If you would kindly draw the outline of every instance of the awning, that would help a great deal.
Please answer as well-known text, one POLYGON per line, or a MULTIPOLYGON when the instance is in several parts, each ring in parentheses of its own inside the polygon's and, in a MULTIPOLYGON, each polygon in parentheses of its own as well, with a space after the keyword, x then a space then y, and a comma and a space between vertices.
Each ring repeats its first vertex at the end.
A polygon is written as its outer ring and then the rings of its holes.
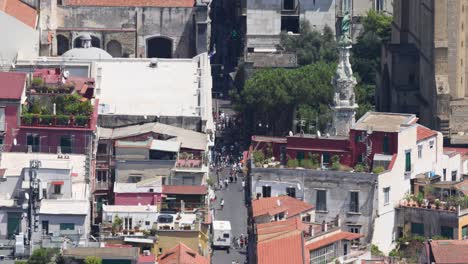
POLYGON ((54 185, 64 185, 64 181, 52 181, 51 184, 54 185))

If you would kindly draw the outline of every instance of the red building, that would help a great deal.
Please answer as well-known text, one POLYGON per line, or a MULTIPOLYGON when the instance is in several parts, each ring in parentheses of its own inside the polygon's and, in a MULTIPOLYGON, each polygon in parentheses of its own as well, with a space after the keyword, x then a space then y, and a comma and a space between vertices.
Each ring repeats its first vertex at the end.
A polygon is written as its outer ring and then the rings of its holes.
POLYGON ((98 100, 92 101, 94 83, 92 79, 71 77, 57 69, 43 69, 35 71, 31 76, 25 73, 0 72, 0 131, 4 133, 0 134, 0 141, 3 145, 3 151, 58 153, 76 153, 81 154, 90 153, 95 129, 96 129, 98 100))
POLYGON ((368 112, 356 122, 350 131, 349 137, 340 137, 324 135, 319 136, 315 135, 298 135, 283 137, 252 136, 252 150, 262 150, 264 153, 271 152, 277 161, 281 161, 284 165, 288 159, 295 159, 299 160, 308 159, 312 154, 317 154, 325 166, 330 163, 332 157, 336 155, 340 157, 340 163, 347 166, 352 167, 359 163, 365 163, 366 159, 372 161, 375 154, 381 154, 392 155, 397 153, 398 145, 398 134, 402 128, 412 125, 417 122, 416 116, 411 114, 400 114, 368 112))

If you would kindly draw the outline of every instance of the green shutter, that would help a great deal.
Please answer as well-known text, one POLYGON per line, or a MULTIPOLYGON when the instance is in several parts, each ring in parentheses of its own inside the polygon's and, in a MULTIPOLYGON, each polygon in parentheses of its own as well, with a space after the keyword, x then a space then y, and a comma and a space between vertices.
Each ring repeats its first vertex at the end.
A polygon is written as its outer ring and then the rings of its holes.
POLYGON ((462 228, 462 239, 466 237, 468 237, 468 225, 464 226, 462 228))
POLYGON ((330 157, 329 153, 323 153, 323 163, 328 164, 330 161, 330 157))
POLYGON ((411 152, 406 152, 405 157, 405 171, 407 172, 411 171, 411 152))
POLYGON ((424 236, 424 224, 420 223, 411 223, 411 232, 412 234, 417 235, 424 236))
POLYGON ((389 143, 388 136, 384 136, 383 141, 383 153, 385 154, 389 153, 389 143))
POLYGON ((449 239, 453 239, 453 228, 451 227, 445 226, 441 226, 441 236, 449 239))
POLYGON ((303 160, 305 155, 304 152, 300 151, 302 152, 297 152, 297 157, 296 155, 297 160, 301 161, 302 160, 303 160))

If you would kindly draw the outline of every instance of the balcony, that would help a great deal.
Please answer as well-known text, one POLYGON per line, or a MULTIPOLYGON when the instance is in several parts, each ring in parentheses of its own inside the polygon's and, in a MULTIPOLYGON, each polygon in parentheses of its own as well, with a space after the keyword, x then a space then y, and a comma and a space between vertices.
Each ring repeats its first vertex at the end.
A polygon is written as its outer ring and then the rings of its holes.
POLYGON ((109 190, 110 186, 109 182, 95 182, 95 190, 109 190))
POLYGON ((21 116, 21 126, 34 127, 45 127, 68 128, 90 128, 91 118, 90 116, 86 116, 80 115, 76 116, 70 115, 71 116, 65 115, 58 115, 38 114, 34 114, 26 113, 21 116))

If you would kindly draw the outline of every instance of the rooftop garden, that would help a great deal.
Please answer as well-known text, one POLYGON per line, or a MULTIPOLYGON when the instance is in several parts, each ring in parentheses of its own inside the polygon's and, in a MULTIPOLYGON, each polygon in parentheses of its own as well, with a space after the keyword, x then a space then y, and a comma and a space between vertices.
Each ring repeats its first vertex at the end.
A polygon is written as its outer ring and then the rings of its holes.
POLYGON ((440 189, 434 187, 430 185, 426 185, 423 192, 418 192, 417 194, 413 194, 407 193, 404 198, 400 203, 401 206, 411 207, 415 207, 431 209, 440 210, 444 210, 456 212, 459 206, 461 209, 468 208, 468 196, 456 195, 445 197, 440 193, 440 189))
POLYGON ((23 106, 21 120, 22 125, 31 126, 46 126, 87 127, 89 124, 90 118, 93 112, 93 106, 90 101, 78 94, 74 93, 48 97, 38 96, 29 96, 26 104, 23 106))
POLYGON ((27 91, 31 94, 68 94, 72 93, 75 89, 75 84, 71 82, 57 84, 45 83, 43 78, 41 77, 34 77, 31 82, 31 83, 30 87, 29 85, 27 91))

